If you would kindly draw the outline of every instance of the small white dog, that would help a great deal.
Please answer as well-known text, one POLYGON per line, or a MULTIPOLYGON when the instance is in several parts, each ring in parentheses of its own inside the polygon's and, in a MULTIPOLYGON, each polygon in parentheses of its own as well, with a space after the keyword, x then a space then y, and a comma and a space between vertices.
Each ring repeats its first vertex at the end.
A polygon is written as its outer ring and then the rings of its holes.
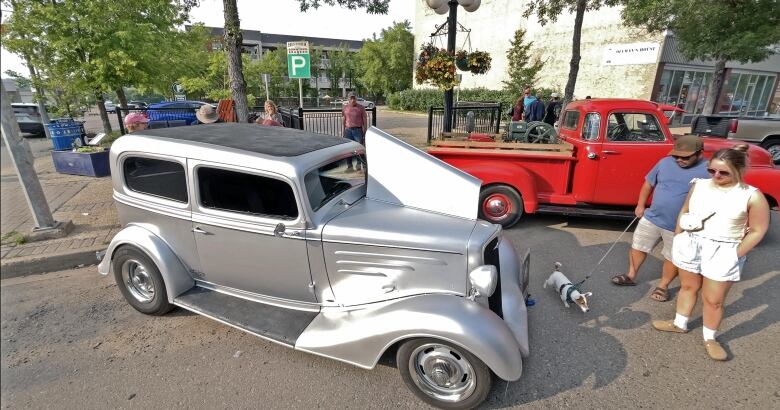
POLYGON ((570 307, 569 303, 576 303, 579 308, 584 312, 589 312, 587 297, 593 296, 591 292, 581 293, 560 270, 563 265, 556 261, 554 265, 554 270, 547 280, 544 283, 543 288, 545 288, 549 285, 558 292, 564 304, 567 308, 570 307))

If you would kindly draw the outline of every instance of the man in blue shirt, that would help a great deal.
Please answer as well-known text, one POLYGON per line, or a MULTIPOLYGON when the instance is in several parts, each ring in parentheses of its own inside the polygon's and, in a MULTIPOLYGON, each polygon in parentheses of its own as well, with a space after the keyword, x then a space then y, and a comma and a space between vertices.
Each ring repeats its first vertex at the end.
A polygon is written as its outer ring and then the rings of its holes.
POLYGON ((542 121, 544 117, 545 112, 545 108, 544 104, 538 94, 531 103, 526 111, 526 122, 538 121, 542 121))
POLYGON ((673 238, 678 216, 689 190, 691 180, 695 178, 709 178, 706 161, 702 160, 703 141, 695 135, 685 135, 677 139, 673 149, 668 156, 660 160, 647 175, 640 191, 635 213, 640 219, 633 235, 632 246, 629 252, 628 273, 614 276, 611 281, 618 286, 633 286, 639 269, 649 253, 662 239, 663 243, 662 254, 664 258, 661 279, 658 285, 650 295, 651 299, 662 302, 668 300, 667 290, 670 282, 677 276, 677 269, 671 261, 671 251, 673 238), (650 207, 646 209, 646 203, 651 193, 654 198, 650 207))

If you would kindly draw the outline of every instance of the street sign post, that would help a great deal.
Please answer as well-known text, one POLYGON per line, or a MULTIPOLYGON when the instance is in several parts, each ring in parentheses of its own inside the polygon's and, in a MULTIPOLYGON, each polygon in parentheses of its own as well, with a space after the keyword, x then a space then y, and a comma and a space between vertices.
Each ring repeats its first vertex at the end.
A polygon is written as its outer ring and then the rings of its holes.
POLYGON ((289 78, 297 78, 299 81, 299 99, 300 107, 303 107, 302 92, 302 79, 309 79, 311 76, 311 71, 309 46, 307 41, 298 41, 296 42, 287 42, 287 51, 288 73, 289 78))
POLYGON ((270 74, 264 73, 262 74, 261 74, 263 82, 264 82, 265 86, 266 96, 266 100, 270 100, 269 89, 270 74))

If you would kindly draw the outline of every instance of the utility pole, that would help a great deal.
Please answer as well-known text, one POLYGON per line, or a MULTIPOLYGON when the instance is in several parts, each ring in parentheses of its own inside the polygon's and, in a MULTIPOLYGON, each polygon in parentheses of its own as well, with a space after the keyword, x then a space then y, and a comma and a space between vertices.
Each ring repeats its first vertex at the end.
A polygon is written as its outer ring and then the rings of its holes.
POLYGON ((35 228, 40 229, 53 229, 56 225, 34 168, 33 159, 26 140, 22 139, 19 127, 8 100, 4 86, 1 86, 0 102, 2 137, 9 152, 24 192, 25 197, 33 217, 35 228))

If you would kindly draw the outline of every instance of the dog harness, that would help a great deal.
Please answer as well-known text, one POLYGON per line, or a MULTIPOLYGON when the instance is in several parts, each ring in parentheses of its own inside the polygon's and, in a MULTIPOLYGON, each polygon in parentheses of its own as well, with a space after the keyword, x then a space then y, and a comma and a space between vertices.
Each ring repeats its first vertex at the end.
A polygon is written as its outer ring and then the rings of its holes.
POLYGON ((559 293, 562 293, 564 288, 567 286, 570 286, 568 290, 566 292, 566 302, 569 303, 576 303, 572 300, 571 295, 573 291, 578 290, 579 292, 579 286, 583 281, 576 285, 569 283, 562 284, 559 289, 559 293))

